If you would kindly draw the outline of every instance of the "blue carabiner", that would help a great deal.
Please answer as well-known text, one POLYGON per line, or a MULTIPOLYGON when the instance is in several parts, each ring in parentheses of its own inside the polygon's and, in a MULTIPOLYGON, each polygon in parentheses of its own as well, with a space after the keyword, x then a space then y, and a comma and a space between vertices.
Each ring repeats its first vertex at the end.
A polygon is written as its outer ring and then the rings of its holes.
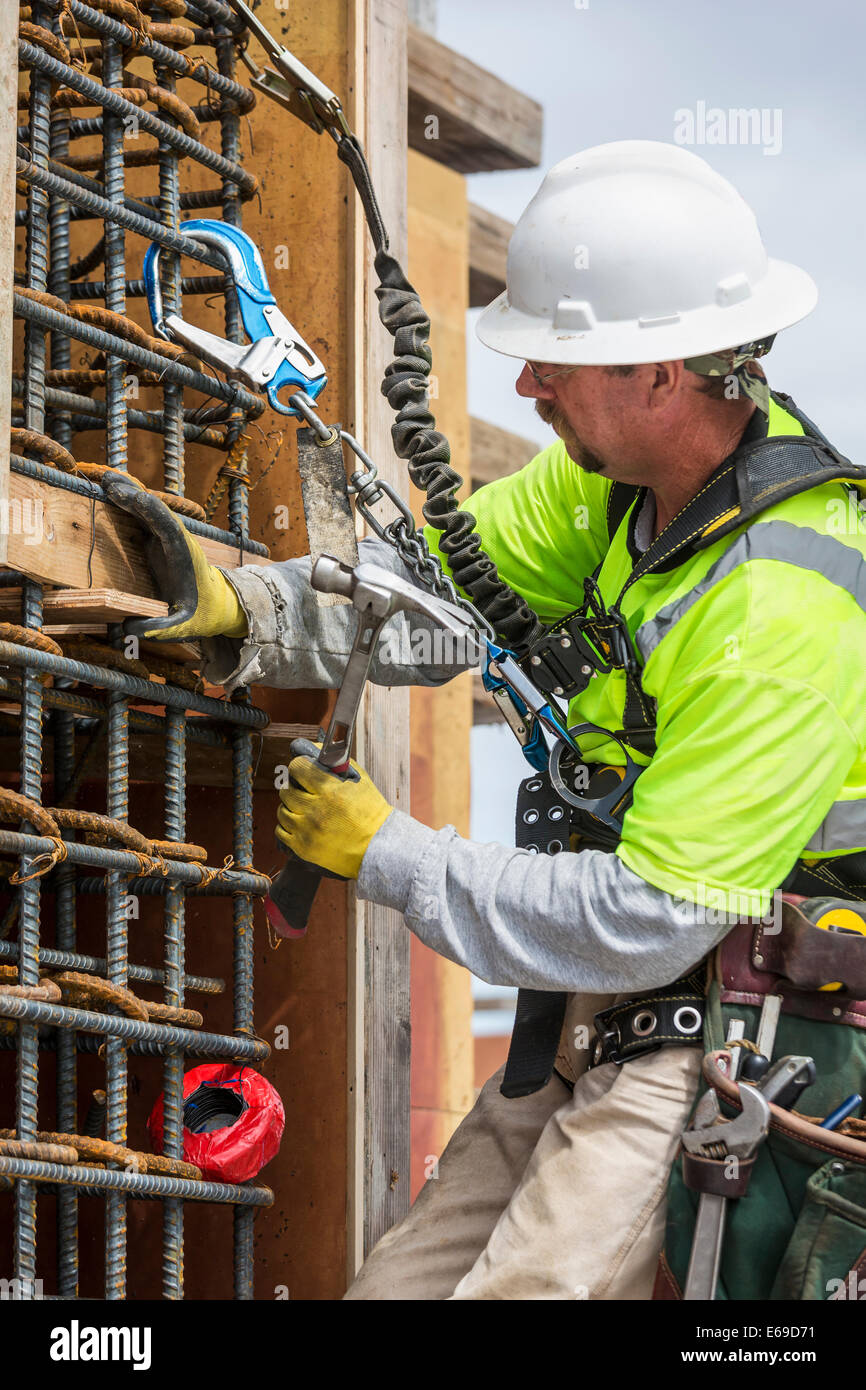
POLYGON ((145 255, 143 269, 148 306, 155 330, 168 339, 181 342, 204 360, 244 380, 255 390, 264 390, 271 406, 282 413, 298 416, 299 412, 279 399, 288 386, 291 392, 301 391, 314 400, 328 383, 324 366, 279 308, 270 288, 261 254, 255 242, 242 230, 217 219, 191 219, 181 224, 180 231, 219 251, 226 261, 237 297, 243 328, 252 345, 238 345, 186 322, 179 315, 164 313, 159 274, 160 244, 153 242, 145 255))
MULTIPOLYGON (((492 676, 490 672, 490 664, 503 656, 513 654, 487 640, 487 657, 482 675, 483 687, 490 693, 503 689, 507 690, 510 699, 519 716, 523 719, 530 718, 530 712, 524 701, 508 685, 504 679, 492 676)), ((543 735, 543 727, 537 719, 534 724, 532 734, 525 744, 521 742, 521 751, 529 764, 536 772, 544 772, 548 766, 549 754, 543 735)))

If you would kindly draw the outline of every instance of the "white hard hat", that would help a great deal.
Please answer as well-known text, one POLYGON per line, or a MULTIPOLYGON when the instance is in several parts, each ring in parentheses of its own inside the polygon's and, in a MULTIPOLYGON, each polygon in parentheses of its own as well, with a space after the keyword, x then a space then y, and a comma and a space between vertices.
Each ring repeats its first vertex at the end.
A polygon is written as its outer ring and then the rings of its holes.
POLYGON ((626 141, 603 144, 572 156, 553 167, 517 223, 507 253, 507 289, 482 312, 476 330, 482 343, 509 356, 551 363, 614 365, 689 358, 765 338, 805 317, 817 303, 817 288, 808 274, 796 266, 767 257, 753 213, 737 190, 699 157, 679 146, 647 141, 626 141))

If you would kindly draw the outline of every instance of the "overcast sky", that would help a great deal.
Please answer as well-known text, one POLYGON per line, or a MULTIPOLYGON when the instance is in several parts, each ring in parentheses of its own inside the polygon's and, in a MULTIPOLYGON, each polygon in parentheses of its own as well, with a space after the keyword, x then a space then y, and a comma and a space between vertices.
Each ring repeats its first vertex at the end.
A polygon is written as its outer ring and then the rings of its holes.
MULTIPOLYGON (((540 102, 544 108, 544 145, 541 169, 470 176, 470 199, 514 221, 537 189, 543 170, 572 153, 606 141, 637 138, 673 141, 677 110, 705 107, 764 109, 781 113, 781 150, 767 155, 759 145, 695 146, 695 150, 735 184, 755 210, 769 254, 804 266, 819 285, 820 301, 812 316, 780 335, 765 364, 771 385, 789 393, 843 452, 866 459, 866 427, 861 399, 864 362, 864 191, 866 7, 851 0, 728 0, 723 4, 701 0, 587 0, 478 0, 438 0, 437 37, 540 102)), ((546 444, 552 437, 529 405, 513 395, 517 364, 482 347, 470 332, 470 411, 546 444)))

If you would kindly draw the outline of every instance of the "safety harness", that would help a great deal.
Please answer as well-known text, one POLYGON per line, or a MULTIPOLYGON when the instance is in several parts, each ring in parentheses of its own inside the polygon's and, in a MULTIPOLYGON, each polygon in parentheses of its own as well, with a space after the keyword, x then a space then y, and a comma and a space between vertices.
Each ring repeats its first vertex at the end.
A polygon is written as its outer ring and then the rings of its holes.
MULTIPOLYGON (((668 572, 781 501, 832 480, 866 481, 866 467, 854 464, 837 451, 787 395, 773 392, 773 399, 807 431, 803 436, 759 437, 763 416, 756 411, 738 448, 722 462, 698 494, 685 505, 636 560, 628 580, 613 603, 606 607, 596 584, 601 566, 584 582, 585 596, 582 606, 553 625, 530 646, 523 662, 542 691, 568 700, 583 691, 594 673, 622 669, 626 678, 626 701, 622 729, 615 732, 625 743, 650 755, 655 749, 655 704, 643 691, 640 674, 641 664, 622 612, 623 600, 630 589, 649 574, 668 572)), ((607 501, 607 530, 611 542, 633 503, 632 531, 647 491, 614 481, 607 501)))

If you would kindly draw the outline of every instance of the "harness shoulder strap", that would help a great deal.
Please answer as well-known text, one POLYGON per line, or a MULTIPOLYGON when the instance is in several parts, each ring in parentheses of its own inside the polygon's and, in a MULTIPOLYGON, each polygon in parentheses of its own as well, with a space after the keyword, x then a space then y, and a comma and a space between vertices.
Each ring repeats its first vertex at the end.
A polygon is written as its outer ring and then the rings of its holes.
POLYGON ((606 514, 608 538, 612 542, 624 518, 633 502, 644 490, 636 485, 631 485, 614 480, 608 495, 606 514))
POLYGON ((704 549, 746 522, 785 499, 833 480, 866 481, 866 467, 852 463, 829 443, 799 411, 789 398, 779 398, 787 412, 795 417, 808 432, 803 435, 775 436, 742 445, 718 468, 698 494, 666 526, 637 561, 623 593, 647 573, 679 565, 687 553, 704 549))

